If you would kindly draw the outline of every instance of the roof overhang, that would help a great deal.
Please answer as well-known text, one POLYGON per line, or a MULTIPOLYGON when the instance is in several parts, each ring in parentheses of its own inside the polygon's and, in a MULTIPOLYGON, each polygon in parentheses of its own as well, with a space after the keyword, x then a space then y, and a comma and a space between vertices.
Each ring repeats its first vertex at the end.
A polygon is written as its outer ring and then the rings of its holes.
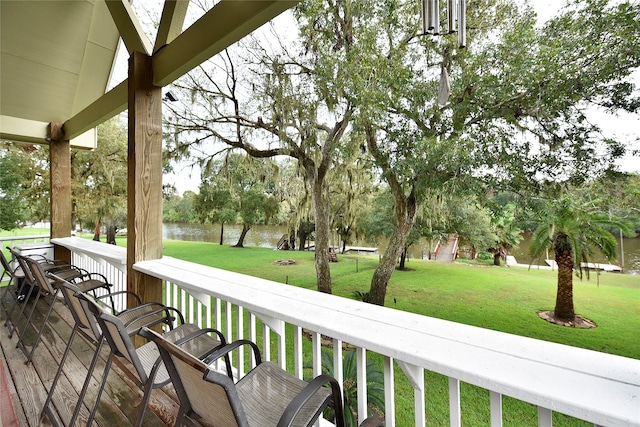
POLYGON ((154 81, 157 86, 165 86, 291 7, 299 0, 223 0, 217 3, 188 29, 182 30, 188 4, 188 0, 168 0, 164 2, 164 8, 155 44, 150 42, 140 26, 128 0, 69 0, 27 1, 1 0, 0 8, 0 138, 21 142, 47 144, 51 138, 48 132, 50 123, 62 124, 65 139, 70 139, 72 147, 94 148, 97 143, 96 126, 127 108, 127 85, 126 81, 107 92, 120 37, 129 52, 140 51, 153 56, 154 81))

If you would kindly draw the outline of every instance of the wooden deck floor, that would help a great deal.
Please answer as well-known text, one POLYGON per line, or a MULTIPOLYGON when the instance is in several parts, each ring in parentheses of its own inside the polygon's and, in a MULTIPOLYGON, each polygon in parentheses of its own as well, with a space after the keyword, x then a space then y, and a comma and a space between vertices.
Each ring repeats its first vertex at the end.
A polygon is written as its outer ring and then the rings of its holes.
MULTIPOLYGON (((16 333, 9 339, 8 330, 4 325, 7 315, 7 308, 11 308, 12 297, 4 295, 5 288, 0 288, 1 303, 0 316, 0 357, 7 379, 9 394, 14 407, 19 426, 31 426, 68 425, 77 402, 79 392, 85 379, 88 367, 95 351, 93 346, 77 335, 57 386, 51 407, 57 418, 53 423, 47 416, 40 416, 47 395, 73 327, 73 318, 61 299, 56 302, 41 342, 36 349, 32 363, 25 365, 26 357, 16 346, 17 338, 16 333)), ((142 392, 133 378, 137 378, 129 364, 119 359, 112 367, 105 391, 102 396, 94 426, 128 426, 135 422, 138 409, 136 405, 141 400, 142 392)), ((161 389, 153 391, 150 404, 144 422, 144 426, 160 426, 173 425, 174 415, 177 411, 176 396, 169 384, 161 389)), ((97 389, 102 376, 108 351, 105 344, 101 353, 102 357, 93 375, 93 381, 84 400, 84 407, 76 424, 82 426, 87 424, 89 410, 95 401, 97 389)), ((25 343, 32 343, 35 336, 32 328, 41 324, 48 305, 40 299, 35 317, 26 337, 25 343)), ((9 397, 3 392, 0 399, 4 400, 9 397)))

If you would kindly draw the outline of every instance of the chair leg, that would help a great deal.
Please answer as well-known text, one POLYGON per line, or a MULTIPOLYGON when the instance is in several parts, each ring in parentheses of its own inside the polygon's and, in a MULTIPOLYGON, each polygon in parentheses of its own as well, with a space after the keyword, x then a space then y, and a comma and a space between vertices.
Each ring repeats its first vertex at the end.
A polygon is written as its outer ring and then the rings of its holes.
POLYGON ((87 426, 91 426, 97 412, 101 397, 101 393, 102 394, 107 381, 109 371, 113 360, 114 354, 113 352, 110 352, 108 359, 107 358, 105 369, 104 369, 102 381, 97 394, 96 400, 89 418, 87 422, 87 426))
MULTIPOLYGON (((18 330, 18 323, 20 318, 21 318, 34 290, 34 286, 31 286, 25 297, 25 300, 20 302, 16 297, 17 304, 14 307, 5 322, 5 326, 9 327, 9 338, 11 338, 14 332, 18 330), (13 313, 16 306, 21 306, 20 312, 14 322, 13 318, 13 313)), ((27 284, 23 282, 17 289, 20 289, 27 284)))
POLYGON ((77 404, 68 427, 73 427, 78 417, 83 404, 86 393, 91 382, 92 376, 100 356, 100 352, 104 341, 101 336, 96 347, 96 351, 88 369, 87 375, 84 383, 78 398, 77 404))
MULTIPOLYGON (((48 319, 51 313, 56 302, 56 297, 58 292, 58 288, 51 297, 52 299, 48 310, 38 331, 37 336, 32 346, 31 351, 27 356, 27 360, 24 364, 29 364, 32 360, 33 355, 36 349, 36 348, 40 341, 44 330, 47 325, 48 319)), ((23 345, 24 348, 24 342, 23 345)))
POLYGON ((49 419, 54 420, 52 414, 48 407, 52 399, 53 394, 60 376, 63 370, 64 365, 74 339, 76 334, 78 330, 78 324, 76 324, 73 329, 62 357, 57 371, 54 378, 41 412, 41 419, 45 414, 48 415, 49 419))
POLYGON ((150 372, 148 376, 147 381, 144 388, 143 394, 143 398, 140 404, 140 408, 138 414, 137 427, 142 427, 144 419, 153 388, 154 388, 154 382, 157 372, 163 364, 158 361, 154 366, 150 372))
POLYGON ((11 314, 15 309, 16 305, 18 305, 18 301, 16 296, 11 296, 11 302, 6 295, 11 295, 12 291, 15 294, 19 288, 18 289, 17 280, 11 276, 10 280, 4 290, 2 298, 2 307, 6 313, 7 317, 5 321, 4 326, 8 326, 11 318, 11 314), (8 304, 12 304, 9 308, 8 304))
MULTIPOLYGON (((24 346, 22 342, 24 338, 26 332, 29 326, 29 324, 34 313, 38 302, 41 296, 40 290, 37 290, 36 297, 32 304, 31 309, 29 313, 26 317, 26 322, 25 320, 24 326, 21 331, 18 324, 16 324, 16 329, 18 336, 18 340, 15 348, 20 348, 24 353, 25 351, 24 346)), ((20 314, 24 313, 24 308, 25 310, 27 304, 27 300, 25 300, 23 309, 20 314)), ((28 300, 30 297, 30 295, 33 290, 33 286, 27 298, 28 300)), ((19 317, 17 321, 19 322, 19 317)))

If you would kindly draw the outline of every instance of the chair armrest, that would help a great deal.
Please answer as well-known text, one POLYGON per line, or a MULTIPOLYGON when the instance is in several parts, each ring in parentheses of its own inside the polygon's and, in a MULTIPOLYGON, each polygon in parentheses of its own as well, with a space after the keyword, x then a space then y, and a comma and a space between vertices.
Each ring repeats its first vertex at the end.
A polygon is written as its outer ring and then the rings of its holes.
POLYGON ((106 277, 100 273, 94 272, 89 272, 83 269, 77 267, 73 267, 83 273, 73 278, 73 283, 76 283, 89 280, 102 281, 108 288, 114 286, 110 283, 109 283, 106 277))
POLYGON ((332 393, 331 393, 336 420, 335 427, 344 427, 344 416, 342 400, 342 395, 340 387, 337 381, 333 377, 326 375, 319 375, 310 382, 305 387, 289 404, 278 422, 277 427, 290 427, 299 411, 316 392, 327 384, 330 385, 332 393))
MULTIPOLYGON (((119 313, 115 308, 104 302, 103 299, 111 299, 114 297, 121 295, 129 295, 133 296, 136 301, 136 307, 142 304, 141 298, 134 292, 130 291, 116 291, 112 292, 102 295, 94 296, 94 299, 98 301, 103 305, 110 309, 113 315, 117 316, 119 314, 129 309, 126 309, 119 313)), ((113 286, 110 283, 109 286, 113 286)))
POLYGON ((190 341, 199 337, 202 335, 210 333, 215 333, 217 336, 222 345, 216 348, 221 348, 226 345, 226 340, 224 336, 221 332, 216 329, 212 328, 203 328, 188 335, 174 342, 175 345, 180 346, 180 345, 190 341))
POLYGON ((257 345, 253 342, 249 340, 237 340, 222 347, 217 350, 206 357, 203 361, 208 366, 221 357, 225 356, 232 351, 240 347, 245 345, 249 345, 253 351, 256 361, 257 366, 262 363, 260 351, 257 345))
POLYGON ((124 323, 125 328, 129 326, 133 323, 137 322, 146 317, 156 316, 160 313, 165 312, 164 317, 159 321, 154 322, 148 325, 149 326, 154 324, 163 323, 167 324, 172 329, 171 321, 172 323, 177 317, 172 316, 170 312, 174 312, 179 320, 180 324, 184 324, 184 316, 179 310, 156 302, 148 302, 123 311, 119 315, 126 313, 133 313, 135 316, 135 312, 155 306, 151 311, 147 311, 136 317, 128 322, 124 323))

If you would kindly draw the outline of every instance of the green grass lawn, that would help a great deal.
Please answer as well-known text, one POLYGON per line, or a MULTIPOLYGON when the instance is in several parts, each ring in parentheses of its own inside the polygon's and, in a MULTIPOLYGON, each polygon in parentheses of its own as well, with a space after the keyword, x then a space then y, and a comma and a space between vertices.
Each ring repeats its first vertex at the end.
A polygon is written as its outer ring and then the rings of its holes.
MULTIPOLYGON (((640 277, 615 273, 591 274, 590 280, 574 278, 574 302, 578 313, 594 321, 599 326, 591 331, 561 327, 539 320, 536 310, 552 310, 555 304, 556 282, 557 275, 555 271, 510 267, 478 266, 461 263, 450 264, 410 259, 408 265, 409 271, 396 271, 388 286, 386 306, 397 309, 471 325, 634 358, 640 359, 640 341, 636 338, 640 327, 640 277)), ((208 243, 194 242, 165 241, 165 255, 314 290, 316 278, 313 252, 276 251, 263 248, 235 248, 208 243), (291 259, 296 261, 296 265, 280 266, 272 264, 279 259, 291 259)), ((335 295, 351 298, 354 291, 368 291, 372 274, 378 262, 378 256, 361 256, 339 255, 339 262, 331 264, 333 291, 335 295)))

